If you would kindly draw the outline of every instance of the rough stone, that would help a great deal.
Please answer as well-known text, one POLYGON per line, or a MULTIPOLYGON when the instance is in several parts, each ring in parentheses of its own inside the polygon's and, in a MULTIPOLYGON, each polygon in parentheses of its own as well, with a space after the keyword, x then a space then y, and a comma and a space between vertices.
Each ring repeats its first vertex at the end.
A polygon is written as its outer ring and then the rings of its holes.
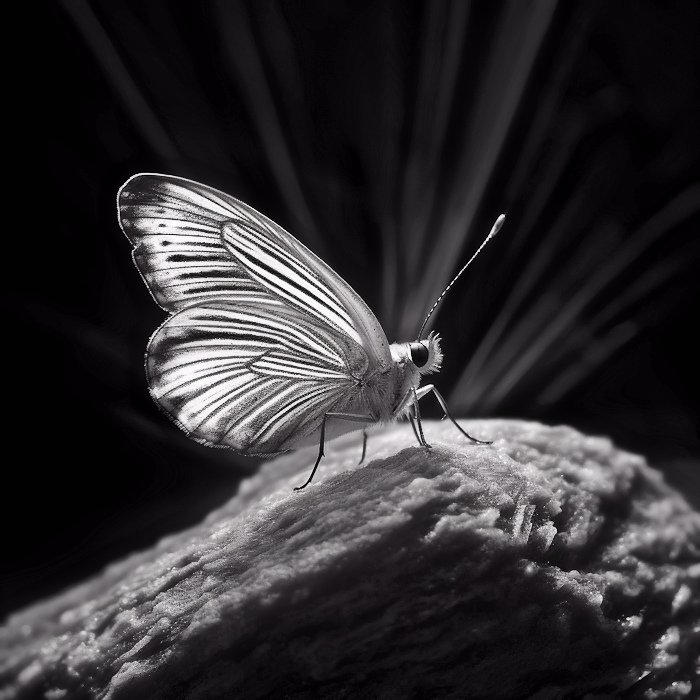
POLYGON ((407 425, 390 426, 370 434, 367 465, 356 467, 361 445, 356 433, 332 442, 315 480, 305 491, 293 492, 314 461, 312 448, 268 462, 238 495, 196 527, 165 539, 154 548, 116 563, 91 581, 13 615, 0 632, 0 699, 17 698, 295 698, 564 698, 597 697, 689 698, 698 695, 698 645, 700 635, 700 516, 639 457, 617 449, 605 438, 583 436, 574 429, 514 421, 464 421, 470 433, 496 441, 490 446, 469 445, 447 421, 425 423, 432 450, 419 449, 407 425))

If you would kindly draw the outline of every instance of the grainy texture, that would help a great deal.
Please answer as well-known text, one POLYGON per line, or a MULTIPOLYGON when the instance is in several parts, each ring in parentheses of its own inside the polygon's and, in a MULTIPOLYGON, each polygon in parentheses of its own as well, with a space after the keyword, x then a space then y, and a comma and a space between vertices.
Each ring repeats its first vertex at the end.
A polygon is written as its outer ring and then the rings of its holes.
POLYGON ((700 606, 700 517, 637 456, 615 449, 607 439, 584 436, 572 429, 512 421, 466 421, 471 434, 496 440, 493 446, 471 446, 446 422, 425 424, 432 451, 416 448, 409 428, 402 424, 369 436, 369 465, 354 469, 361 444, 356 434, 334 441, 313 485, 296 494, 290 488, 303 480, 314 458, 310 449, 269 462, 227 505, 210 515, 204 523, 114 565, 85 584, 13 616, 0 635, 0 698, 197 698, 334 697, 395 698, 425 697, 518 698, 609 697, 628 687, 629 697, 692 697, 696 685, 700 606))

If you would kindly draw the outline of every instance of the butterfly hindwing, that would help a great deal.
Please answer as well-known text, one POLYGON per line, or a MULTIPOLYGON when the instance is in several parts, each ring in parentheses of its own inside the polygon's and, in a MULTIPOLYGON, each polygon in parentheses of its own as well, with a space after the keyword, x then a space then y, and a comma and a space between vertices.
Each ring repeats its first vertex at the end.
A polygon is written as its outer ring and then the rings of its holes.
POLYGON ((151 393, 164 410, 193 438, 210 445, 227 446, 247 454, 271 454, 291 448, 295 441, 317 428, 326 410, 356 390, 356 378, 366 372, 368 360, 361 346, 334 330, 321 328, 298 312, 282 305, 273 296, 254 305, 236 299, 234 292, 227 301, 213 301, 186 308, 168 319, 153 336, 149 344, 146 367, 151 393))

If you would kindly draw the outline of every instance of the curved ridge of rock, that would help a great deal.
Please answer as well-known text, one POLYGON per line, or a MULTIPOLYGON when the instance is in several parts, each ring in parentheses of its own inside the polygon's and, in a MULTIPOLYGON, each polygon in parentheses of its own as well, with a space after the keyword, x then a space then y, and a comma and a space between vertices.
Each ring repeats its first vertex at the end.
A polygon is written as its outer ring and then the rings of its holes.
POLYGON ((84 584, 13 615, 0 632, 0 698, 200 698, 331 697, 402 698, 421 697, 520 698, 609 697, 624 690, 628 697, 692 697, 697 691, 697 647, 700 636, 700 517, 641 458, 615 448, 608 439, 584 436, 572 429, 515 421, 464 421, 470 433, 495 441, 491 446, 469 445, 448 422, 425 422, 431 451, 416 447, 409 427, 398 424, 370 434, 368 465, 356 467, 360 444, 356 434, 332 442, 314 483, 302 492, 292 492, 313 463, 314 449, 272 460, 243 485, 240 493, 201 524, 115 564, 84 584))

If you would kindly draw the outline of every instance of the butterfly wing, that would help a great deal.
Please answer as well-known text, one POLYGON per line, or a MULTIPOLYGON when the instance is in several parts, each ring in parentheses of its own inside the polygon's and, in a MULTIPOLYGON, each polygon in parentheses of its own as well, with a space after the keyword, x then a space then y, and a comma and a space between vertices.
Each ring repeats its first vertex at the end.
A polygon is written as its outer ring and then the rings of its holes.
POLYGON ((324 262, 281 227, 241 202, 236 202, 237 216, 222 225, 222 241, 232 257, 254 281, 281 300, 324 325, 329 325, 351 338, 365 349, 373 366, 385 368, 391 364, 389 345, 379 322, 357 293, 324 262))
POLYGON ((147 354, 146 368, 151 394, 170 417, 193 438, 208 445, 230 447, 244 454, 272 454, 284 451, 318 428, 326 411, 357 392, 356 377, 361 377, 367 369, 368 359, 363 349, 352 340, 332 329, 327 329, 271 296, 262 294, 254 305, 233 291, 228 299, 211 301, 186 308, 167 319, 151 338, 147 354))
POLYGON ((347 283, 281 227, 238 200, 200 184, 172 176, 141 174, 129 179, 117 194, 120 226, 134 246, 133 258, 156 302, 173 315, 152 335, 145 364, 151 393, 168 415, 194 439, 210 445, 230 447, 247 454, 270 454, 286 450, 318 428, 325 412, 357 396, 357 383, 368 371, 387 367, 391 360, 386 338, 374 315, 347 283))
POLYGON ((188 306, 212 299, 226 299, 231 292, 248 293, 253 302, 258 291, 262 290, 346 334, 364 348, 374 368, 386 368, 392 363, 388 342, 379 322, 361 298, 341 277, 284 229, 246 204, 224 193, 196 182, 173 176, 146 173, 133 176, 118 190, 117 205, 120 225, 134 247, 133 259, 153 297, 162 308, 172 313, 188 306), (260 265, 268 263, 274 257, 274 275, 260 274, 260 265))
POLYGON ((224 297, 232 291, 253 291, 257 288, 222 246, 220 235, 221 225, 231 216, 230 197, 203 185, 179 178, 155 174, 141 174, 131 177, 120 189, 117 196, 118 217, 122 229, 133 246, 133 259, 155 301, 165 310, 172 313, 187 306, 211 299, 224 297))

